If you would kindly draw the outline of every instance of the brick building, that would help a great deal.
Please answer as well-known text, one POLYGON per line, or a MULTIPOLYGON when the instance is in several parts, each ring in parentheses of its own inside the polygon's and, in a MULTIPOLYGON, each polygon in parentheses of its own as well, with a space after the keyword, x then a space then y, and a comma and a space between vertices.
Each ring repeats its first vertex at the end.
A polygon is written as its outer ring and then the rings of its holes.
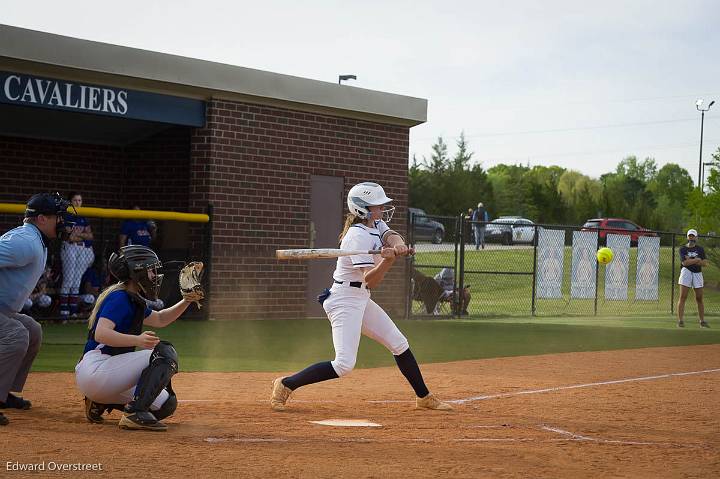
MULTIPOLYGON (((138 203, 145 209, 206 212, 212 204, 212 262, 210 312, 214 319, 292 318, 323 315, 313 298, 329 281, 334 262, 280 263, 273 258, 275 248, 334 247, 345 211, 345 196, 352 185, 364 179, 381 182, 397 207, 393 228, 406 231, 408 139, 410 128, 425 121, 427 104, 425 100, 176 56, 106 44, 0 25, 0 202, 23 202, 36 191, 81 191, 87 206, 126 208, 138 203)), ((400 265, 373 296, 396 317, 404 315, 407 274, 400 265)), ((168 225, 161 248, 191 242, 193 232, 187 225, 168 225)))

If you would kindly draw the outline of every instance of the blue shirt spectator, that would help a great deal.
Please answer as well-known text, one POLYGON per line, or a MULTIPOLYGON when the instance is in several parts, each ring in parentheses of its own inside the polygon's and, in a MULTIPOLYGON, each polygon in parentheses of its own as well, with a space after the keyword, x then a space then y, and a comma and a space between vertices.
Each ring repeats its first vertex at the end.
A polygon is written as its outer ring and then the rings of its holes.
MULTIPOLYGON (((141 219, 130 219, 123 222, 121 226, 121 230, 119 240, 119 248, 129 245, 140 245, 150 247, 152 241, 155 237, 157 227, 154 221, 141 219)), ((140 211, 140 207, 136 205, 132 208, 140 211)))
MULTIPOLYGON (((87 231, 89 224, 88 220, 84 217, 75 215, 70 213, 65 213, 63 216, 65 225, 66 224, 72 225, 72 229, 75 233, 79 232, 83 232, 87 231)), ((90 239, 84 239, 83 242, 85 247, 91 247, 94 242, 90 239)))
POLYGON ((93 294, 97 296, 101 287, 101 282, 100 277, 97 272, 95 268, 91 267, 85 271, 81 280, 81 292, 86 293, 93 294))
POLYGON ((141 220, 127 220, 123 222, 121 229, 121 239, 124 235, 126 243, 121 246, 130 245, 135 245, 150 246, 152 239, 152 228, 149 221, 141 220))

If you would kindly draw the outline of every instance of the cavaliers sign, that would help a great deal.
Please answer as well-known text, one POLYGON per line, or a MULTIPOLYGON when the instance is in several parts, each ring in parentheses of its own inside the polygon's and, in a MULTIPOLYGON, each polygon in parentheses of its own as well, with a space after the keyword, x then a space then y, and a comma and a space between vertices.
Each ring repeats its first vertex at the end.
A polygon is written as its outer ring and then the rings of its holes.
POLYGON ((205 103, 199 100, 125 89, 84 84, 70 81, 45 78, 15 73, 0 72, 0 103, 64 110, 192 126, 205 126, 205 103))

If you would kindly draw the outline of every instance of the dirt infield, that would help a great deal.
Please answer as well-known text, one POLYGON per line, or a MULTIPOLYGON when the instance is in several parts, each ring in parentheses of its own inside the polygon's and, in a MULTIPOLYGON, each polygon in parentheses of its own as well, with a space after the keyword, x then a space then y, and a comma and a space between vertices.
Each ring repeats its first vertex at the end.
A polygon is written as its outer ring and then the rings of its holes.
POLYGON ((439 397, 457 401, 455 412, 413 411, 410 388, 395 368, 357 370, 344 379, 297 390, 286 413, 271 412, 267 403, 272 373, 180 373, 173 382, 181 403, 167 433, 125 432, 116 428, 117 411, 102 426, 85 423, 81 400, 70 373, 32 373, 24 394, 35 403, 33 410, 6 412, 13 423, 0 429, 2 462, 0 477, 20 477, 31 474, 7 470, 8 466, 45 463, 46 472, 32 473, 33 477, 209 477, 539 477, 720 477, 720 345, 505 358, 427 365, 423 367, 430 387, 439 397), (326 419, 364 419, 383 425, 371 428, 329 427, 308 422, 326 419), (102 463, 102 472, 50 472, 51 463, 102 463))

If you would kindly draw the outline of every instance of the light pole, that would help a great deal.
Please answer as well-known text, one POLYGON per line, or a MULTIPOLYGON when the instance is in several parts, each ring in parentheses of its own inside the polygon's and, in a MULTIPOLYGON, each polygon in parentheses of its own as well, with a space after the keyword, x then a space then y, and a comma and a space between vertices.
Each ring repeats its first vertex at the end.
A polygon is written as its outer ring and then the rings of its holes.
POLYGON ((355 80, 357 79, 356 75, 348 74, 346 75, 339 75, 338 84, 341 84, 342 81, 351 80, 349 79, 355 80))
POLYGON ((703 184, 703 179, 702 177, 703 169, 702 152, 703 136, 704 118, 704 114, 707 110, 708 112, 715 102, 714 100, 709 103, 706 108, 702 108, 703 99, 698 99, 696 103, 696 109, 701 112, 701 125, 700 148, 699 166, 698 179, 698 186, 702 192, 703 184))

